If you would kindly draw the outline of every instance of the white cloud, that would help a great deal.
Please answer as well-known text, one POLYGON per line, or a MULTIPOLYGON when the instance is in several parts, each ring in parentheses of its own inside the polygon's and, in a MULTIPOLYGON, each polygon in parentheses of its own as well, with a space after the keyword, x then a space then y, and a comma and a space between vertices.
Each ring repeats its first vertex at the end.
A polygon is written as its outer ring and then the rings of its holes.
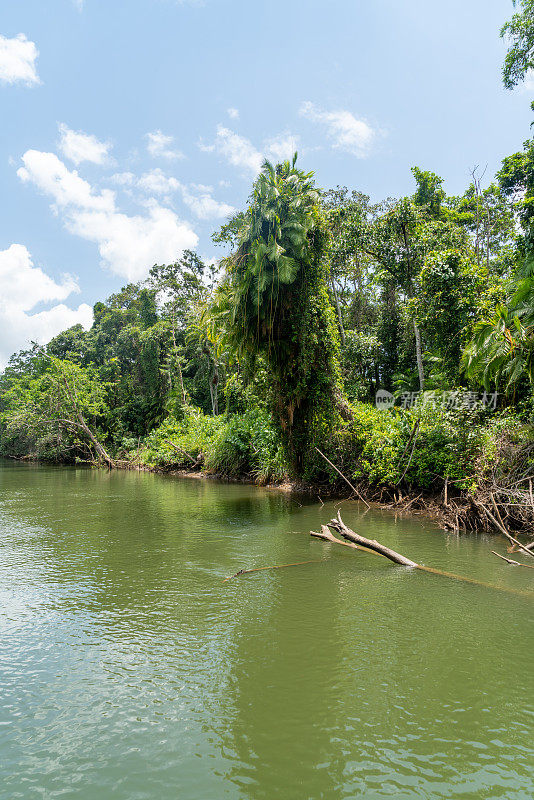
POLYGON ((100 254, 105 265, 109 266, 112 271, 131 281, 137 281, 145 277, 152 265, 156 263, 170 263, 179 258, 184 249, 194 249, 198 242, 198 237, 186 222, 181 222, 173 211, 154 202, 145 216, 131 216, 118 212, 108 214, 103 212, 81 211, 71 214, 66 223, 69 230, 73 233, 98 244, 100 254))
POLYGON ((213 190, 212 187, 199 185, 191 185, 189 188, 185 186, 181 186, 182 197, 184 202, 199 219, 205 219, 224 218, 232 215, 236 212, 235 208, 228 204, 215 200, 212 195, 213 190))
POLYGON ((111 176, 110 180, 115 184, 127 187, 135 185, 136 181, 136 177, 133 173, 129 172, 124 172, 122 173, 117 173, 111 176))
POLYGON ((312 102, 306 101, 301 106, 299 111, 300 115, 309 120, 326 126, 327 135, 333 142, 333 147, 350 153, 360 158, 366 157, 376 135, 374 130, 363 120, 359 120, 350 112, 346 110, 330 111, 324 111, 315 106, 312 102))
POLYGON ((230 164, 255 175, 260 171, 263 160, 263 156, 254 146, 249 140, 230 130, 222 125, 218 125, 216 137, 214 144, 210 145, 200 145, 200 149, 206 152, 210 152, 214 151, 223 156, 230 164))
POLYGON ((113 191, 105 189, 99 194, 94 193, 90 184, 79 176, 76 170, 70 171, 60 159, 54 154, 29 149, 23 156, 24 167, 20 167, 17 172, 19 178, 25 182, 32 182, 43 192, 53 197, 58 206, 63 207, 74 205, 87 209, 113 211, 115 202, 113 191))
POLYGON ((31 150, 23 155, 24 166, 18 170, 19 177, 26 182, 31 182, 55 201, 55 210, 62 213, 65 225, 70 232, 97 244, 104 265, 117 274, 134 282, 145 276, 152 265, 176 260, 185 248, 195 249, 199 238, 187 223, 181 221, 172 210, 162 207, 154 199, 147 204, 147 214, 129 216, 117 210, 114 191, 104 189, 101 193, 96 193, 88 182, 81 178, 75 170, 70 171, 54 154, 31 150))
POLYGON ((80 304, 77 309, 71 309, 63 303, 56 304, 52 308, 35 313, 29 313, 40 302, 48 303, 58 300, 65 300, 71 293, 80 291, 76 282, 70 275, 64 275, 59 284, 51 278, 41 269, 34 266, 29 252, 25 246, 13 243, 9 248, 0 252, 0 327, 2 334, 0 341, 0 369, 4 367, 11 354, 29 345, 32 340, 44 344, 64 329, 78 323, 87 328, 92 324, 92 308, 86 304, 80 304))
POLYGON ((150 194, 163 195, 168 196, 180 188, 181 184, 176 178, 166 176, 161 169, 157 168, 146 173, 136 182, 140 189, 150 194))
POLYGON ((207 145, 201 142, 198 147, 205 152, 215 152, 223 157, 232 165, 255 176, 259 173, 264 160, 268 159, 276 162, 291 159, 298 146, 299 137, 289 133, 285 133, 264 141, 261 151, 254 146, 251 141, 222 125, 218 125, 216 137, 214 143, 207 145))
POLYGON ((271 161, 279 162, 287 160, 291 160, 294 154, 298 149, 299 137, 289 134, 282 134, 266 142, 264 147, 266 155, 271 161))
POLYGON ((134 187, 149 195, 161 195, 170 203, 170 196, 179 191, 183 201, 198 218, 203 219, 223 218, 235 213, 236 209, 227 203, 217 201, 213 197, 213 187, 200 184, 183 184, 174 177, 167 176, 161 169, 157 168, 144 174, 139 178, 129 172, 112 176, 113 181, 118 184, 129 188, 134 187))
POLYGON ((227 113, 231 119, 238 119, 239 117, 239 110, 236 108, 231 107, 227 109, 227 113))
POLYGON ((161 130, 156 130, 156 131, 145 134, 148 141, 147 148, 150 155, 155 158, 163 158, 171 160, 183 159, 184 155, 179 150, 175 150, 170 147, 173 145, 174 140, 173 136, 163 134, 161 130))
POLYGON ((36 71, 36 61, 38 53, 35 43, 27 39, 22 33, 10 39, 0 34, 0 82, 11 84, 19 82, 29 86, 41 83, 36 71))
POLYGON ((60 122, 59 127, 60 135, 59 148, 65 157, 72 161, 77 165, 84 161, 88 161, 97 164, 104 164, 108 157, 109 151, 112 143, 99 141, 94 135, 86 134, 80 131, 73 131, 66 125, 60 122))
POLYGON ((0 283, 2 287, 0 294, 0 303, 26 311, 32 309, 39 301, 47 302, 66 299, 71 293, 79 291, 76 281, 69 275, 63 276, 62 283, 58 284, 38 267, 34 267, 29 252, 25 246, 18 244, 13 244, 6 250, 0 251, 0 283))

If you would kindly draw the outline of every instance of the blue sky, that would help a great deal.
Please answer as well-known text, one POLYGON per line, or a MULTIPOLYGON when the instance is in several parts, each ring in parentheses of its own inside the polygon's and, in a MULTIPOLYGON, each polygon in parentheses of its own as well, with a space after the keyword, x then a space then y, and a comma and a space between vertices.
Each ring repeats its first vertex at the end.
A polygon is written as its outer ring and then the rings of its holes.
POLYGON ((283 0, 84 0, 20 0, 0 6, 0 105, 3 117, 0 144, 0 363, 33 338, 43 341, 76 321, 90 325, 90 306, 131 280, 141 279, 155 261, 172 261, 188 246, 209 259, 220 254, 209 237, 232 210, 243 207, 262 157, 285 157, 296 147, 302 167, 315 170, 318 185, 328 188, 340 184, 369 193, 374 200, 412 192, 411 166, 417 165, 443 175, 448 193, 459 193, 468 185, 470 168, 479 163, 492 176, 504 156, 518 149, 529 134, 531 84, 509 93, 502 88, 500 73, 505 47, 497 32, 513 10, 511 0, 283 0))

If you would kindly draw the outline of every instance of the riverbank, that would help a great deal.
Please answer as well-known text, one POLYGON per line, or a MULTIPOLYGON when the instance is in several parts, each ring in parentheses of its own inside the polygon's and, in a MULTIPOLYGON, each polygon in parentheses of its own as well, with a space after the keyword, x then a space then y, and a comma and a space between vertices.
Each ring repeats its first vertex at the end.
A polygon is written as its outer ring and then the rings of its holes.
MULTIPOLYGON (((449 488, 446 480, 442 491, 438 493, 426 492, 415 493, 391 487, 369 487, 361 483, 348 493, 343 491, 345 484, 340 480, 333 484, 312 484, 287 480, 283 482, 262 483, 261 488, 289 494, 300 494, 316 499, 321 503, 334 499, 342 501, 349 499, 356 500, 370 509, 390 511, 396 515, 427 518, 443 530, 455 532, 485 532, 510 537, 510 532, 527 537, 525 541, 534 540, 532 530, 524 526, 519 530, 513 528, 507 529, 502 521, 499 500, 495 501, 495 517, 487 504, 487 497, 482 493, 472 495, 449 488)), ((216 483, 238 484, 258 486, 258 482, 250 477, 230 477, 200 470, 176 469, 172 467, 150 466, 132 461, 119 460, 115 465, 119 469, 150 472, 183 479, 212 481, 216 483)))
MULTIPOLYGON (((534 473, 534 440, 530 423, 508 411, 490 414, 479 409, 448 409, 426 402, 409 408, 378 409, 366 403, 354 403, 351 408, 352 417, 342 428, 321 440, 306 461, 313 466, 312 472, 295 480, 286 461, 280 437, 267 410, 255 408, 240 414, 205 415, 198 408, 186 407, 166 419, 141 440, 123 439, 117 443, 105 442, 117 467, 271 487, 288 492, 305 492, 316 498, 355 496, 364 504, 391 509, 398 513, 424 514, 446 530, 499 531, 531 537, 534 526, 534 496, 531 477, 534 473)), ((53 450, 38 445, 32 456, 45 460, 80 462, 75 450, 53 450)))
POLYGON ((531 477, 534 473, 532 426, 518 416, 507 412, 491 415, 476 409, 446 409, 427 403, 407 409, 396 408, 383 410, 361 402, 352 405, 352 419, 324 444, 328 459, 317 450, 313 479, 292 480, 278 438, 268 414, 257 409, 241 414, 208 417, 193 409, 186 409, 181 419, 169 418, 147 436, 136 450, 124 455, 128 466, 169 473, 201 475, 218 479, 281 487, 288 491, 305 491, 316 497, 343 496, 348 492, 363 502, 402 513, 424 514, 448 530, 504 530, 531 536, 534 525, 534 500, 531 477))

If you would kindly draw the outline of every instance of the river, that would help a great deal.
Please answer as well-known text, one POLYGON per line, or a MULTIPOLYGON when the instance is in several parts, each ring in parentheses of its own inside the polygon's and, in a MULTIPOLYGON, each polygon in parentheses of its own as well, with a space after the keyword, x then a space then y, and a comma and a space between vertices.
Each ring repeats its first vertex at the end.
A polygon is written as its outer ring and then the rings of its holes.
POLYGON ((396 517, 346 501, 340 506, 346 524, 424 564, 468 576, 491 586, 465 583, 393 565, 380 557, 312 539, 307 533, 332 517, 337 504, 292 496, 275 490, 142 473, 38 466, 0 462, 0 585, 1 599, 0 670, 0 798, 8 800, 318 800, 444 798, 531 800, 534 795, 532 674, 534 647, 534 572, 506 565, 489 550, 507 550, 502 539, 446 534, 427 520, 396 517), (223 580, 237 570, 310 560, 318 562, 223 580))

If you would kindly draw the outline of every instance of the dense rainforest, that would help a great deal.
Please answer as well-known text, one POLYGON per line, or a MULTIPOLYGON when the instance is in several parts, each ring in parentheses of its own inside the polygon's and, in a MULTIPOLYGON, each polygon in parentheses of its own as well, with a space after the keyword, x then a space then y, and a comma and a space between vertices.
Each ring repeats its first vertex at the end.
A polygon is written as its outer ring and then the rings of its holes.
MULTIPOLYGON (((76 325, 48 342, 14 355, 0 377, 0 448, 3 456, 194 470, 264 482, 294 480, 321 487, 341 481, 331 462, 366 496, 392 500, 438 497, 454 527, 500 522, 519 530, 534 519, 531 477, 534 467, 534 137, 505 159, 492 182, 476 167, 462 196, 447 196, 441 176, 413 166, 413 194, 376 203, 363 193, 343 187, 322 191, 294 159, 274 165, 266 161, 253 186, 247 206, 212 236, 225 253, 217 266, 205 264, 195 252, 185 251, 176 263, 152 266, 147 279, 130 285, 95 306, 91 330, 76 325)), ((511 42, 504 68, 504 84, 511 89, 533 66, 534 2, 526 0, 502 32, 511 42)))

